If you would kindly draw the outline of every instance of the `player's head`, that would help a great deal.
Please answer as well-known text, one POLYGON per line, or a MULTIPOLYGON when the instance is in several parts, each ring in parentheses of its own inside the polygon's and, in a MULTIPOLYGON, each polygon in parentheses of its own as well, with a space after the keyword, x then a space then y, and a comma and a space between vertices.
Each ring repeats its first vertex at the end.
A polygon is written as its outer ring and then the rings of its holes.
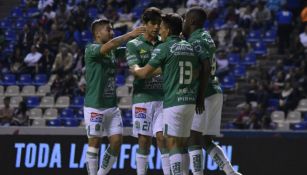
POLYGON ((181 16, 175 13, 167 13, 169 14, 162 15, 162 21, 159 34, 160 34, 162 41, 166 41, 165 40, 167 37, 172 35, 179 36, 182 31, 182 26, 183 20, 181 16))
POLYGON ((188 10, 185 15, 184 23, 183 28, 183 33, 185 36, 189 36, 193 31, 191 30, 194 29, 203 28, 203 26, 207 17, 207 15, 205 11, 202 7, 193 7, 189 9, 188 10))
POLYGON ((91 25, 91 31, 93 35, 95 41, 101 43, 105 43, 112 39, 114 32, 113 34, 113 29, 110 21, 106 19, 98 19, 94 21, 93 21, 91 25))
POLYGON ((159 33, 160 26, 161 20, 161 14, 162 14, 161 10, 155 7, 150 7, 146 9, 145 10, 142 15, 142 21, 144 25, 146 28, 146 33, 151 36, 154 37, 156 37, 159 33))

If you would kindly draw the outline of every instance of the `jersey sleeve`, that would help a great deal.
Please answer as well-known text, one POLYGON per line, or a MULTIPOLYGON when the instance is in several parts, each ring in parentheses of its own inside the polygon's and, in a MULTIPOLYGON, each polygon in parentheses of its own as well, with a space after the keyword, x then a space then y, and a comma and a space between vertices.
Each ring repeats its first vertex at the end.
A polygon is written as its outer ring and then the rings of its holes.
POLYGON ((151 58, 148 63, 150 65, 155 68, 158 68, 163 62, 166 58, 166 50, 163 49, 168 47, 163 47, 163 44, 162 44, 160 45, 156 48, 154 49, 152 53, 151 58))
POLYGON ((126 57, 128 65, 131 66, 136 64, 140 64, 139 54, 137 50, 137 48, 133 42, 128 42, 126 46, 126 57))
POLYGON ((101 55, 100 50, 102 46, 101 44, 90 44, 92 45, 88 45, 85 51, 85 55, 87 59, 90 59, 90 61, 97 61, 100 57, 101 59, 102 53, 101 55))

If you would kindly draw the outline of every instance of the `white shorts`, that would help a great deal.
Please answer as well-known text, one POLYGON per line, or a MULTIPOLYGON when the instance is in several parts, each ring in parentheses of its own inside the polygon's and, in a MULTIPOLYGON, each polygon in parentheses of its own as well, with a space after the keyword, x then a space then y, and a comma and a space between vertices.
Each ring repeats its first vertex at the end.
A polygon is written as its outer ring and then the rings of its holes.
POLYGON ((178 137, 189 137, 194 113, 195 113, 195 105, 193 104, 189 104, 187 105, 183 105, 171 107, 163 109, 163 123, 164 127, 163 129, 164 135, 166 135, 178 137))
POLYGON ((201 114, 199 115, 195 113, 193 120, 192 126, 191 130, 196 131, 203 133, 203 135, 209 135, 216 136, 220 135, 221 115, 222 111, 223 99, 223 95, 221 94, 215 94, 205 99, 205 111, 201 114))
POLYGON ((84 119, 88 138, 97 137, 110 136, 123 133, 123 128, 121 114, 120 110, 116 107, 112 108, 105 108, 97 109, 88 107, 84 107, 84 119))
POLYGON ((133 136, 138 138, 138 134, 149 136, 156 136, 157 131, 158 132, 162 132, 163 130, 163 116, 162 118, 163 102, 161 101, 153 101, 155 102, 150 102, 133 104, 132 108, 133 124, 133 136))

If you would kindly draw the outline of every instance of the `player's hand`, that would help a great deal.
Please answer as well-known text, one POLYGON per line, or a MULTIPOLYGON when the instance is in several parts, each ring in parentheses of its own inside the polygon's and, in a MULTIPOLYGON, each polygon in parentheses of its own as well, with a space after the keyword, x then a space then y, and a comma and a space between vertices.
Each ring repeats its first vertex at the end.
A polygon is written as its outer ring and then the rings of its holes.
POLYGON ((202 114, 205 109, 204 104, 204 99, 202 99, 198 97, 197 96, 196 105, 196 109, 195 107, 196 114, 202 114))
POLYGON ((135 64, 135 65, 130 66, 129 71, 131 74, 135 75, 137 70, 139 67, 139 66, 135 64))
POLYGON ((129 33, 131 37, 135 38, 136 37, 140 35, 141 34, 145 33, 146 29, 144 26, 140 26, 142 27, 138 27, 134 29, 134 30, 129 33))

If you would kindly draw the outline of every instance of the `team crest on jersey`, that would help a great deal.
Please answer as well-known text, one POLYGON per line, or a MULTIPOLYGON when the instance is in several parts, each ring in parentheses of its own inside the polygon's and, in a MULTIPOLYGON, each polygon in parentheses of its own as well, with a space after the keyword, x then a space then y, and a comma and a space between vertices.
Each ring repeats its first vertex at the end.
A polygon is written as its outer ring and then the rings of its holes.
POLYGON ((135 116, 136 118, 140 118, 145 119, 146 117, 146 108, 136 107, 135 110, 135 116))
POLYGON ((102 122, 102 120, 103 114, 100 114, 98 113, 93 112, 91 113, 90 122, 102 122))
POLYGON ((139 121, 135 121, 134 126, 136 129, 140 129, 140 122, 139 121))

